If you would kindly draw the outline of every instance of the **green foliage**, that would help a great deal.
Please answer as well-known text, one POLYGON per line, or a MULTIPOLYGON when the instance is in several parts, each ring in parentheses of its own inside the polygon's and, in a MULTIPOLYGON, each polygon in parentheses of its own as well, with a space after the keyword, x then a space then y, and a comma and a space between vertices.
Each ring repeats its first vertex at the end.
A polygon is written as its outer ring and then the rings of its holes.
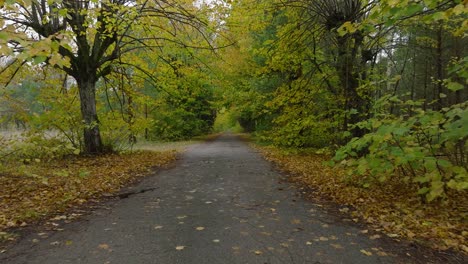
POLYGON ((244 131, 243 130, 238 120, 238 113, 231 108, 232 109, 228 109, 224 108, 217 113, 213 128, 214 132, 224 132, 228 131, 236 133, 240 133, 244 131))
POLYGON ((400 177, 410 183, 416 183, 418 187, 418 193, 423 196, 429 201, 445 196, 448 188, 461 191, 468 189, 468 143, 468 103, 457 104, 439 111, 420 109, 421 102, 408 101, 404 102, 395 97, 386 96, 379 100, 375 106, 373 117, 356 125, 371 131, 360 138, 355 138, 337 151, 333 160, 348 168, 348 173, 362 175, 362 183, 365 187, 377 182, 383 183, 394 177, 400 177), (403 109, 407 109, 405 115, 400 116, 389 114, 387 110, 390 104, 396 104, 403 109))
POLYGON ((49 79, 45 85, 41 90, 41 93, 37 99, 42 108, 41 112, 32 114, 29 121, 30 131, 33 135, 43 134, 46 139, 48 134, 52 135, 52 137, 58 138, 64 142, 68 142, 74 149, 81 150, 83 145, 82 133, 84 126, 81 119, 79 102, 77 99, 77 88, 74 86, 69 89, 57 89, 55 86, 59 80, 49 79))
POLYGON ((111 111, 104 111, 101 109, 100 119, 101 129, 103 144, 105 148, 106 152, 118 152, 127 150, 131 148, 136 142, 136 135, 142 135, 145 125, 144 124, 145 121, 143 117, 141 116, 136 117, 131 124, 119 113, 111 111))
MULTIPOLYGON (((76 155, 80 153, 80 150, 76 148, 60 135, 57 134, 37 133, 28 132, 21 137, 9 142, 9 144, 3 146, 6 153, 0 153, 5 154, 0 161, 11 164, 19 161, 26 164, 33 163, 38 163, 52 160, 53 159, 60 158, 69 155, 76 155)), ((0 169, 1 171, 1 164, 0 169)))
POLYGON ((212 102, 213 96, 210 87, 202 86, 198 83, 183 82, 184 87, 180 87, 175 93, 163 98, 162 105, 157 108, 158 110, 153 116, 153 121, 151 129, 152 139, 168 141, 188 139, 211 132, 216 116, 215 108, 212 102))

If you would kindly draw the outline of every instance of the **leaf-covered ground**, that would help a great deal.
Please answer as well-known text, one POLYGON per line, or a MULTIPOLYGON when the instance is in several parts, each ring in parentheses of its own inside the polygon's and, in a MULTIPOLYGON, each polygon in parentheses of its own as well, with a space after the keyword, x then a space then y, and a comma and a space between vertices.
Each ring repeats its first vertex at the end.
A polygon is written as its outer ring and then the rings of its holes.
POLYGON ((100 196, 117 192, 120 188, 145 175, 156 168, 165 166, 176 159, 176 151, 164 151, 160 152, 148 151, 139 151, 126 154, 111 154, 100 156, 86 157, 74 156, 48 162, 34 162, 30 164, 10 164, 9 169, 0 173, 0 233, 0 240, 9 238, 9 234, 4 231, 11 227, 26 226, 33 222, 62 212, 74 205, 79 205, 100 196))
POLYGON ((291 180, 300 184, 310 187, 313 191, 312 195, 316 197, 326 197, 345 206, 339 210, 345 214, 350 214, 354 221, 365 221, 372 229, 397 239, 405 239, 418 242, 441 250, 454 249, 468 254, 468 223, 467 218, 468 214, 467 193, 450 193, 446 200, 425 204, 415 195, 414 186, 399 180, 397 177, 380 185, 374 185, 368 188, 359 187, 359 178, 348 177, 340 170, 323 164, 328 159, 322 155, 302 153, 289 153, 273 147, 257 147, 266 158, 291 174, 291 180))

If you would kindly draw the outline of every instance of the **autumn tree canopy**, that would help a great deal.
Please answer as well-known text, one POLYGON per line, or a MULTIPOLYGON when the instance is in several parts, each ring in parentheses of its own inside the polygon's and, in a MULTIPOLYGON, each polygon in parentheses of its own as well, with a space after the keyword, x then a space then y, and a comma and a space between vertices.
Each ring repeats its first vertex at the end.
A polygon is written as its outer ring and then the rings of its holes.
POLYGON ((147 52, 154 52, 169 42, 187 46, 202 46, 209 47, 209 43, 190 43, 185 37, 185 32, 190 28, 206 36, 208 32, 203 21, 196 16, 196 9, 190 1, 111 0, 101 1, 91 0, 87 1, 77 0, 27 0, 23 1, 1 1, 2 11, 0 15, 2 31, 0 36, 1 54, 7 63, 1 67, 21 67, 24 63, 47 64, 62 70, 76 80, 79 90, 82 117, 84 121, 84 153, 98 153, 104 151, 99 128, 99 120, 96 109, 96 84, 99 79, 110 74, 115 68, 116 63, 124 54, 143 50, 147 52))

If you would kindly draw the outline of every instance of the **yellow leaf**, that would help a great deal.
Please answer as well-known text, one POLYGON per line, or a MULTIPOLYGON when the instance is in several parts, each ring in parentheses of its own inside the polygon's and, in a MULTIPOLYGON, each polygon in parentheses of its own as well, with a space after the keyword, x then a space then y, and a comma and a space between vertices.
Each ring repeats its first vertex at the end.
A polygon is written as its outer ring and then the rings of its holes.
POLYGON ((101 244, 97 247, 100 249, 108 250, 110 248, 108 244, 101 244))
POLYGON ((332 244, 330 245, 336 249, 343 249, 343 246, 339 244, 332 244))
POLYGON ((180 251, 186 248, 184 247, 186 246, 176 246, 176 250, 180 251))
POLYGON ((466 253, 468 253, 468 246, 462 245, 460 245, 460 248, 466 253))
POLYGON ((340 28, 339 27, 337 31, 340 36, 343 36, 349 33, 351 34, 357 31, 357 29, 350 21, 346 21, 340 28))
POLYGON ((362 249, 359 251, 365 255, 370 256, 374 255, 372 253, 372 252, 364 250, 365 249, 362 249))

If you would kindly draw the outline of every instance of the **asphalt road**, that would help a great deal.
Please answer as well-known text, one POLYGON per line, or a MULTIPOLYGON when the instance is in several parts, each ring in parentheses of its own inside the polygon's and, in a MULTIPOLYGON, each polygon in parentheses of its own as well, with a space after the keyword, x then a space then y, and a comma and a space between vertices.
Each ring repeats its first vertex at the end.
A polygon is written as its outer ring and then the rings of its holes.
POLYGON ((0 263, 39 263, 43 264, 84 263, 116 264, 149 263, 167 264, 178 263, 259 263, 264 264, 285 263, 436 263, 440 261, 406 244, 365 232, 363 227, 351 222, 344 216, 328 212, 316 202, 304 200, 298 193, 297 188, 281 180, 283 176, 250 147, 232 135, 224 135, 213 141, 190 147, 173 168, 157 172, 121 195, 119 199, 112 200, 75 222, 66 224, 56 223, 56 231, 33 231, 6 252, 0 255, 0 263))

